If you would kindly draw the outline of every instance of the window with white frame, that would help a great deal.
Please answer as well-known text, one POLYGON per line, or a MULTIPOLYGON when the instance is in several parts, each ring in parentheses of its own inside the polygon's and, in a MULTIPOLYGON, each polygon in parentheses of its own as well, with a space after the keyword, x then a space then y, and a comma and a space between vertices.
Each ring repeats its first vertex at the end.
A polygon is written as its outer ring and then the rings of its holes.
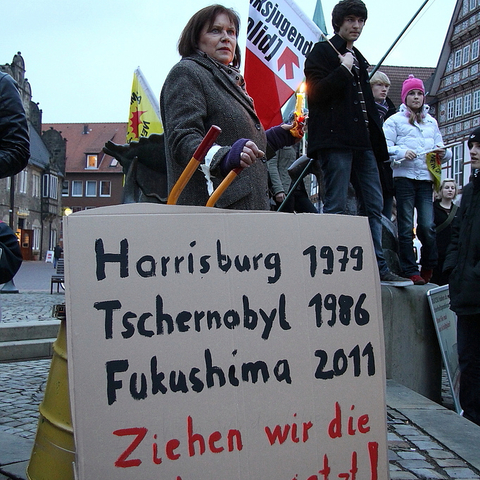
POLYGON ((54 175, 50 175, 50 190, 49 194, 50 198, 54 199, 58 199, 58 177, 54 175))
POLYGON ((97 189, 97 183, 96 181, 88 180, 86 182, 85 192, 85 196, 88 197, 96 197, 97 193, 96 191, 97 189))
POLYGON ((58 176, 49 174, 44 174, 43 177, 42 192, 42 197, 47 198, 58 199, 58 176))
POLYGON ((453 152, 452 169, 453 177, 458 185, 463 185, 463 144, 453 146, 453 152))
POLYGON ((477 1, 478 0, 470 0, 470 10, 471 10, 475 9, 477 1))
POLYGON ((480 110, 480 90, 476 90, 473 94, 472 105, 472 109, 473 111, 477 111, 480 110))
POLYGON ((468 114, 471 113, 471 94, 467 94, 464 98, 463 112, 464 114, 468 114))
POLYGON ((57 231, 54 229, 53 228, 50 232, 50 237, 49 250, 53 250, 54 248, 57 244, 58 243, 57 238, 57 231))
POLYGON ((69 196, 69 181, 67 180, 63 180, 62 185, 62 196, 69 196))
POLYGON ((95 154, 87 154, 86 157, 86 168, 89 169, 97 169, 98 167, 98 163, 97 165, 98 160, 98 156, 95 154))
POLYGON ((27 193, 27 185, 28 175, 26 170, 22 170, 18 175, 18 192, 21 193, 27 193))
POLYGON ((455 68, 457 68, 461 66, 462 58, 462 50, 458 50, 455 52, 454 67, 455 68))
POLYGON ((78 180, 72 180, 71 183, 71 196, 74 197, 82 197, 83 195, 83 185, 82 181, 78 180))
POLYGON ((111 182, 109 181, 100 181, 100 197, 110 197, 111 195, 111 182))
POLYGON ((449 100, 447 104, 447 120, 450 120, 454 118, 454 102, 453 100, 449 100))
POLYGON ((35 250, 40 250, 40 242, 41 232, 41 228, 37 226, 33 226, 33 236, 32 249, 35 250))
POLYGON ((462 62, 464 65, 470 61, 470 45, 466 45, 463 49, 463 60, 462 62))
POLYGON ((472 43, 471 54, 471 58, 472 60, 476 60, 477 59, 479 55, 479 50, 480 42, 479 38, 472 43))
POLYGON ((49 176, 48 174, 44 174, 42 177, 42 197, 46 198, 49 194, 49 176))
POLYGON ((463 100, 462 97, 460 97, 455 99, 455 117, 457 117, 461 116, 463 112, 462 109, 463 100))
POLYGON ((41 193, 40 194, 41 184, 40 176, 37 172, 33 172, 32 179, 32 197, 37 198, 39 198, 41 193))

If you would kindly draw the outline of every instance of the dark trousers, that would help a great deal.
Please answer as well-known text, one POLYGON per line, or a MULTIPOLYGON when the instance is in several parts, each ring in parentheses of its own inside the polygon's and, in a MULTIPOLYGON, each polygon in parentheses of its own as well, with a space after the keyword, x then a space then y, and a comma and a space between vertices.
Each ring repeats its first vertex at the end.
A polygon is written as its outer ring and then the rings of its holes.
POLYGON ((459 357, 459 365, 461 374, 460 379, 460 404, 464 412, 464 417, 479 425, 480 425, 480 314, 474 315, 459 315, 457 325, 457 345, 459 357))
POLYGON ((419 275, 419 272, 413 248, 414 211, 417 210, 417 236, 422 244, 420 262, 423 268, 429 270, 436 266, 438 258, 434 219, 432 182, 416 180, 403 177, 394 178, 395 188, 395 195, 397 203, 397 215, 400 263, 405 276, 419 275))
POLYGON ((362 210, 368 218, 373 243, 380 275, 388 273, 389 271, 382 248, 382 222, 383 198, 377 162, 372 150, 365 151, 346 149, 332 149, 320 149, 320 159, 325 185, 325 199, 323 213, 345 214, 347 205, 348 189, 350 181, 354 187, 356 195, 360 202, 362 210))

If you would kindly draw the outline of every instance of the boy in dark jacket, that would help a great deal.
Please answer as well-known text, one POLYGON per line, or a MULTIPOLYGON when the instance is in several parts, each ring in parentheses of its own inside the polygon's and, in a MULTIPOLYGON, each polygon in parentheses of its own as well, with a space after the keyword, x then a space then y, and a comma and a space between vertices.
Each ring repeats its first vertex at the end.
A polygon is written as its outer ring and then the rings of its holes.
POLYGON ((448 250, 444 266, 444 272, 451 272, 449 279, 450 297, 450 307, 457 315, 457 343, 461 376, 460 381, 460 403, 466 418, 480 425, 480 302, 479 298, 480 288, 480 171, 480 128, 476 128, 471 134, 468 141, 472 169, 476 169, 471 181, 464 187, 460 207, 452 228, 452 241, 448 250))
POLYGON ((351 180, 363 210, 368 217, 381 281, 394 286, 412 285, 411 281, 400 277, 389 271, 382 249, 382 221, 383 199, 377 163, 387 161, 389 157, 381 122, 374 100, 367 73, 368 62, 353 45, 360 35, 367 19, 367 8, 361 0, 341 0, 332 10, 332 23, 335 34, 329 42, 318 42, 306 58, 305 71, 309 104, 309 130, 308 157, 320 159, 325 185, 325 198, 324 213, 346 214, 348 185, 351 180))

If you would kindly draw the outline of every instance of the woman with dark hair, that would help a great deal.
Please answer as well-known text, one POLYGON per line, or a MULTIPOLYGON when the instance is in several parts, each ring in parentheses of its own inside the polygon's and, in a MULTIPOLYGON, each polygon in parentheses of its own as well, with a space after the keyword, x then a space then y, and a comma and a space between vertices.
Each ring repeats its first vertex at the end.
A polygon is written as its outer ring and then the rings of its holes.
POLYGON ((240 21, 237 13, 220 5, 214 5, 204 8, 194 14, 185 27, 178 42, 178 49, 182 59, 172 68, 162 88, 160 105, 164 129, 169 190, 174 185, 210 127, 216 125, 223 129, 216 142, 207 153, 204 160, 178 199, 178 204, 195 205, 205 205, 212 191, 231 170, 238 167, 244 168, 216 204, 222 208, 269 210, 268 173, 265 161, 274 155, 275 151, 285 146, 294 144, 296 139, 289 131, 291 127, 286 125, 274 127, 265 132, 255 111, 252 100, 247 94, 244 80, 238 69, 240 65, 240 51, 237 43, 240 21))

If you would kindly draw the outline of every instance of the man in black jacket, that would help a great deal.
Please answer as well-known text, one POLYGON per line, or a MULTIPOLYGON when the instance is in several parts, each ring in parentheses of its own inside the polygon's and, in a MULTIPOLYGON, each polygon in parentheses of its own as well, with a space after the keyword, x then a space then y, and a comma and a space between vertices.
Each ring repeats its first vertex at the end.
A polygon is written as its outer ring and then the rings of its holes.
MULTIPOLYGON (((0 178, 12 176, 18 173, 26 167, 30 155, 29 148, 29 137, 26 117, 20 96, 13 78, 6 73, 0 72, 0 178)), ((0 228, 0 283, 5 283, 11 280, 20 267, 22 260, 19 244, 12 230, 1 221, 0 228)), ((0 322, 1 320, 1 307, 0 309, 0 322)))
POLYGON ((29 148, 29 138, 27 122, 24 110, 20 96, 13 78, 6 73, 0 72, 0 178, 11 176, 17 174, 26 167, 30 155, 29 148))
POLYGON ((413 285, 411 281, 398 276, 389 271, 381 245, 383 199, 377 164, 389 159, 386 143, 380 119, 369 83, 367 69, 368 63, 359 51, 353 45, 360 35, 367 18, 367 8, 361 0, 342 0, 333 8, 332 23, 335 33, 330 42, 320 42, 316 44, 307 58, 305 66, 309 111, 309 130, 308 157, 320 159, 325 183, 325 196, 324 213, 345 214, 346 209, 348 186, 351 181, 369 221, 377 262, 382 283, 399 286, 413 285))
POLYGON ((479 299, 480 287, 480 135, 480 128, 476 128, 471 134, 468 141, 468 146, 470 150, 471 167, 476 170, 471 180, 463 189, 461 203, 457 215, 453 221, 451 243, 448 249, 444 265, 444 272, 449 273, 450 307, 457 315, 457 345, 459 357, 460 377, 460 403, 466 417, 480 426, 480 303, 479 299))

